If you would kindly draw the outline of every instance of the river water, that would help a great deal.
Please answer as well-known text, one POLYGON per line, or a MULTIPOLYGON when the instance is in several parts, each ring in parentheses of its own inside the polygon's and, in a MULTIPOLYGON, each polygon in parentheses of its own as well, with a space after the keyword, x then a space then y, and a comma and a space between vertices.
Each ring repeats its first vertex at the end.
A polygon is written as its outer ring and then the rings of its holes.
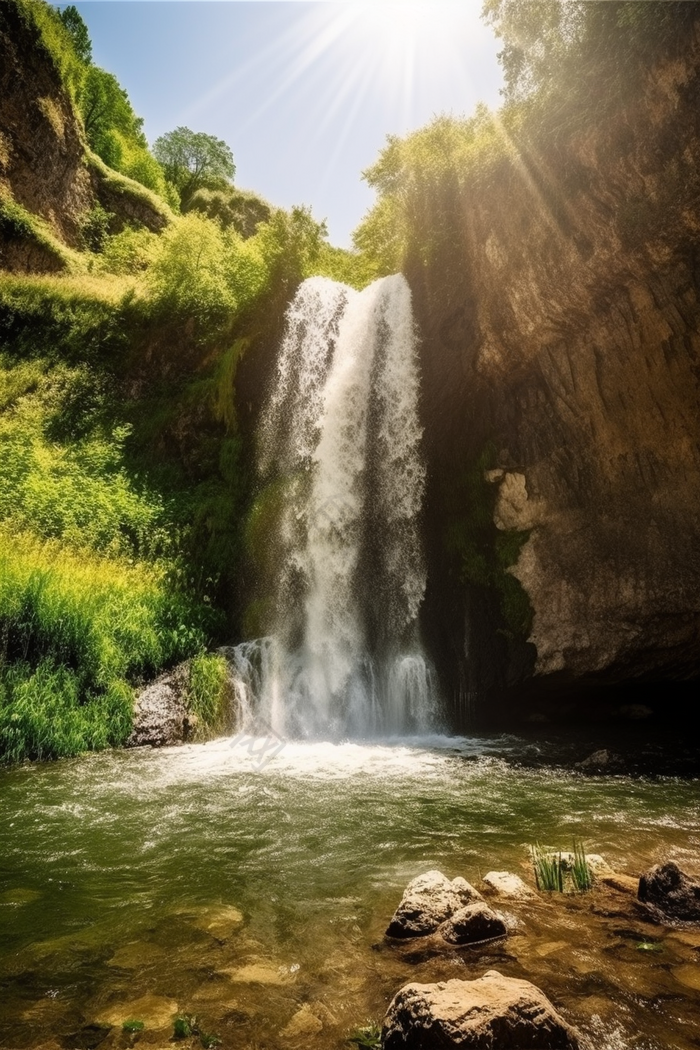
POLYGON ((173 1015, 197 1014, 201 1029, 233 1048, 343 1048, 349 1033, 367 1022, 380 1020, 392 995, 404 982, 477 977, 492 968, 536 982, 596 1048, 687 1048, 700 1046, 700 933, 651 925, 629 896, 605 887, 580 896, 545 895, 535 903, 504 906, 513 933, 504 943, 438 954, 386 941, 383 932, 408 880, 433 867, 476 884, 489 869, 516 871, 531 882, 527 846, 537 841, 567 850, 576 835, 617 870, 635 875, 652 863, 672 857, 688 870, 698 870, 698 782, 670 777, 588 776, 554 767, 527 767, 533 748, 517 738, 433 738, 369 744, 292 743, 273 737, 263 744, 238 738, 157 751, 110 752, 6 771, 0 775, 0 896, 3 1047, 124 1047, 131 1042, 121 1029, 123 1020, 144 1021, 137 1045, 171 1046, 173 1015))

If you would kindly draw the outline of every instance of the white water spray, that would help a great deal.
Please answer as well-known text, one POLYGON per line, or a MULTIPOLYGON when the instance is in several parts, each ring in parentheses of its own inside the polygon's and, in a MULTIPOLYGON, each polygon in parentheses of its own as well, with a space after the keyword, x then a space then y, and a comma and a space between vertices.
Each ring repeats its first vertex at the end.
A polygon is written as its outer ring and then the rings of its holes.
POLYGON ((274 565, 274 579, 267 582, 271 635, 230 649, 240 721, 263 720, 283 736, 361 737, 431 731, 437 718, 436 692, 431 671, 421 651, 416 621, 425 586, 425 569, 418 525, 426 474, 420 452, 421 430, 418 421, 419 378, 410 291, 404 277, 398 275, 377 281, 360 293, 323 277, 306 280, 289 309, 274 387, 262 418, 258 467, 263 488, 256 510, 265 523, 269 565, 274 565))

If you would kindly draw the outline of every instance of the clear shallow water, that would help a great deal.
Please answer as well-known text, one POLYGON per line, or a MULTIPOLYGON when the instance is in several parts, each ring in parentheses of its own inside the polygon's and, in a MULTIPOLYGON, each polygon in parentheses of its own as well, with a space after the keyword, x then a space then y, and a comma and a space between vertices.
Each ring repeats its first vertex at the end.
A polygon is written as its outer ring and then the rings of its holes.
POLYGON ((19 1047, 126 1046, 119 1025, 108 1034, 86 1027, 101 1020, 145 1019, 147 1026, 138 1044, 169 1046, 171 1013, 195 1013, 228 1047, 341 1047, 352 1028, 383 1015, 388 999, 405 981, 477 977, 490 968, 535 981, 598 1047, 681 1048, 700 1046, 700 935, 650 926, 625 895, 604 889, 582 897, 507 906, 515 932, 504 944, 435 956, 414 944, 399 948, 385 941, 382 934, 408 880, 433 867, 476 883, 489 869, 514 870, 528 878, 526 846, 535 840, 568 849, 575 834, 622 872, 637 874, 651 863, 670 858, 697 872, 699 860, 698 782, 690 780, 593 777, 516 765, 524 746, 516 739, 429 739, 385 744, 273 744, 263 755, 245 741, 223 740, 161 751, 114 752, 9 771, 0 775, 0 918, 3 940, 0 964, 3 1010, 0 1046, 19 1047), (636 945, 650 938, 660 943, 660 952, 639 951, 636 945))

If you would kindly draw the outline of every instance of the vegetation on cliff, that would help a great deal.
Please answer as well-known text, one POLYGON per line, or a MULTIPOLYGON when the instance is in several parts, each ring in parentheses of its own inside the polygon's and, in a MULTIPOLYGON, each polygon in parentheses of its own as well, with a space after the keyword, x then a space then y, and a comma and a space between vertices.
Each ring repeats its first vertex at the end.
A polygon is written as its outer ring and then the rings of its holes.
MULTIPOLYGON (((156 233, 135 221, 114 232, 109 210, 97 204, 82 217, 79 250, 65 246, 46 221, 6 195, 0 201, 2 231, 42 244, 41 267, 56 254, 62 276, 0 274, 0 761, 59 756, 124 742, 130 731, 134 687, 166 667, 234 636, 239 610, 242 539, 252 485, 236 406, 236 375, 240 361, 274 338, 282 311, 300 280, 320 268, 357 269, 355 257, 327 245, 324 228, 305 207, 281 210, 232 186, 230 150, 191 185, 183 175, 190 161, 180 156, 174 196, 164 187, 164 171, 145 146, 140 123, 115 80, 91 65, 87 32, 77 12, 67 19, 39 0, 17 0, 21 10, 40 28, 46 60, 56 64, 79 109, 93 150, 87 161, 117 196, 129 181, 109 164, 140 180, 129 193, 158 193, 190 209, 156 233)), ((196 706, 202 722, 217 721, 222 668, 199 658, 196 706)))

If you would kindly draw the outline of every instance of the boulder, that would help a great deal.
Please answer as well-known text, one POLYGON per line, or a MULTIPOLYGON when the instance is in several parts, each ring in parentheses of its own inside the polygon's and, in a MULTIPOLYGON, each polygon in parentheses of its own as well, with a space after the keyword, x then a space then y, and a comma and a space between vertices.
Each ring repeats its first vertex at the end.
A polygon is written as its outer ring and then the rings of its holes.
POLYGON ((686 875, 674 861, 661 865, 656 865, 643 874, 639 880, 638 899, 656 910, 666 917, 678 920, 696 922, 700 921, 700 882, 686 875))
POLYGON ((516 900, 522 900, 531 899, 537 896, 534 890, 525 883, 518 875, 504 871, 491 871, 484 876, 483 881, 487 887, 501 897, 516 900))
POLYGON ((386 931, 388 936, 399 938, 423 936, 434 933, 443 922, 468 905, 483 900, 481 894, 463 878, 458 877, 451 881, 439 871, 432 870, 412 880, 405 890, 401 901, 386 931))
POLYGON ((440 925, 437 932, 450 944, 460 945, 480 942, 507 936, 507 928, 503 919, 484 902, 478 901, 461 909, 440 925))
POLYGON ((184 742, 192 738, 196 728, 196 716, 189 711, 186 702, 189 679, 189 661, 162 675, 144 688, 137 698, 134 709, 134 718, 132 732, 126 743, 127 747, 149 746, 154 747, 168 746, 184 742))
POLYGON ((594 752, 583 760, 575 763, 575 767, 590 772, 595 772, 610 771, 620 769, 624 764, 622 758, 618 755, 606 749, 602 749, 594 752))
POLYGON ((579 1047, 578 1033, 564 1021, 542 991, 527 981, 505 977, 493 969, 475 981, 451 980, 430 985, 409 984, 400 989, 390 1004, 383 1026, 382 1037, 383 1050, 480 1050, 531 1050, 575 1050, 579 1047))

